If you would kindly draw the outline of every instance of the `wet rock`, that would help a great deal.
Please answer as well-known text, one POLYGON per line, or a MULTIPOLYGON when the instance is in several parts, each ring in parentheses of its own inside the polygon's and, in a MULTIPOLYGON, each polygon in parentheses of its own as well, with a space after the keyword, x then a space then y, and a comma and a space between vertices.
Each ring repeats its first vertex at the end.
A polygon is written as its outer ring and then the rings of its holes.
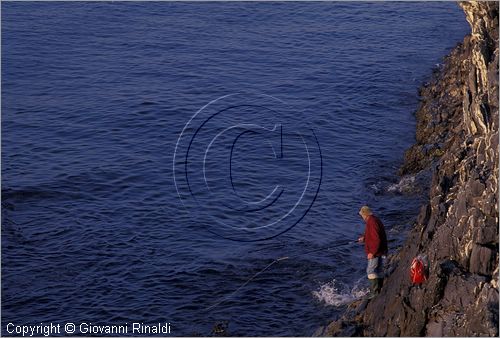
POLYGON ((355 336, 356 330, 356 326, 349 322, 350 321, 345 321, 341 320, 343 321, 337 321, 333 322, 326 328, 325 335, 328 336, 333 336, 350 337, 355 336))
POLYGON ((312 335, 312 337, 321 337, 325 335, 326 335, 325 332, 325 328, 324 326, 320 326, 320 327, 316 329, 312 335))
POLYGON ((215 323, 212 330, 212 336, 217 337, 223 337, 230 336, 230 335, 228 331, 229 322, 227 321, 221 321, 216 323, 215 323))
POLYGON ((429 200, 421 209, 415 223, 400 251, 391 259, 388 276, 379 295, 356 313, 348 312, 323 332, 330 335, 398 336, 498 336, 498 185, 498 58, 498 2, 471 2, 459 2, 472 29, 472 33, 446 57, 443 66, 434 72, 432 79, 420 89, 421 103, 415 115, 417 121, 416 142, 404 155, 405 162, 399 171, 401 175, 413 174, 431 167, 432 178, 429 189, 429 200), (409 277, 409 269, 412 259, 419 254, 426 254, 430 261, 430 277, 422 286, 412 286, 409 277))
POLYGON ((343 316, 336 320, 332 322, 322 330, 316 332, 314 336, 339 336, 348 337, 357 336, 361 335, 362 331, 361 320, 361 314, 365 309, 369 301, 370 300, 364 299, 355 301, 349 305, 346 311, 343 316))

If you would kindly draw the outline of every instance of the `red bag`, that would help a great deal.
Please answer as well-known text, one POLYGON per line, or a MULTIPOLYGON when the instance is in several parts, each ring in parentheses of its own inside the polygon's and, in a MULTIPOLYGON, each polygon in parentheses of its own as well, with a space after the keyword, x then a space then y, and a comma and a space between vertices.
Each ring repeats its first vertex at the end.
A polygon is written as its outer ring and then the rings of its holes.
POLYGON ((410 277, 413 284, 417 285, 421 284, 427 280, 429 275, 428 262, 427 257, 425 256, 420 256, 420 255, 413 259, 413 260, 410 267, 410 277))

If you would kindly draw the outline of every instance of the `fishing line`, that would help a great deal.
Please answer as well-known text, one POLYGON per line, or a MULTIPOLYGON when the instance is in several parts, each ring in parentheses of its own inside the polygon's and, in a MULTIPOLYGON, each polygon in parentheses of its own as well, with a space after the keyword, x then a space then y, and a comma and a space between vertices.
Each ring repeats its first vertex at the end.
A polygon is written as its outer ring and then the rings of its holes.
POLYGON ((290 259, 294 259, 304 255, 320 251, 324 250, 328 250, 332 248, 333 248, 350 244, 358 243, 358 241, 354 241, 350 240, 349 241, 342 243, 333 245, 329 245, 329 246, 304 252, 304 253, 290 257, 288 258, 290 259))
POLYGON ((228 295, 222 298, 218 302, 207 308, 206 307, 206 311, 207 311, 214 308, 230 298, 255 278, 276 263, 282 260, 288 259, 288 257, 283 257, 276 259, 266 266, 266 267, 255 274, 237 289, 228 295))
POLYGON ((256 273, 239 287, 234 291, 227 295, 223 297, 217 302, 204 310, 208 311, 216 307, 232 297, 233 296, 258 276, 275 264, 281 261, 295 259, 304 255, 324 250, 327 250, 331 248, 336 247, 342 246, 359 242, 350 240, 340 244, 330 245, 326 247, 322 247, 318 249, 311 250, 294 256, 286 256, 275 259, 264 268, 256 273))

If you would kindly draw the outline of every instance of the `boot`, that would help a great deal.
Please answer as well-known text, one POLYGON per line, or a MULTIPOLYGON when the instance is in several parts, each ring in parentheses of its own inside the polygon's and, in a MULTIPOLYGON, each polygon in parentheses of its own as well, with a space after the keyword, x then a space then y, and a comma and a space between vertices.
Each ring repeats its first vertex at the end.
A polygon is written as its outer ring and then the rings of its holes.
POLYGON ((378 293, 378 286, 379 282, 378 279, 369 279, 370 285, 370 291, 368 295, 367 294, 367 299, 373 299, 378 293))
POLYGON ((377 294, 378 293, 379 293, 383 285, 384 281, 384 279, 382 278, 377 278, 378 283, 377 287, 378 286, 377 294))

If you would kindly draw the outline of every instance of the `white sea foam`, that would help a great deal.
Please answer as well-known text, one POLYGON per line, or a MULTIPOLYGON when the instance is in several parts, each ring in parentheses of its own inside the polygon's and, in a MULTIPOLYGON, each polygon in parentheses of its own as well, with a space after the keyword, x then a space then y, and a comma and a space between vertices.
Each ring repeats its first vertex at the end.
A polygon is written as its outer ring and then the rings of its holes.
POLYGON ((348 304, 353 301, 361 298, 366 295, 370 291, 366 288, 362 288, 361 283, 361 279, 355 283, 354 287, 350 288, 350 287, 333 279, 333 280, 327 283, 320 285, 319 290, 312 292, 313 296, 321 302, 323 302, 327 305, 336 306, 340 306, 348 304))
POLYGON ((397 192, 401 193, 408 192, 412 191, 414 189, 415 181, 415 176, 405 176, 401 178, 399 182, 391 185, 387 188, 388 193, 389 192, 397 192))

